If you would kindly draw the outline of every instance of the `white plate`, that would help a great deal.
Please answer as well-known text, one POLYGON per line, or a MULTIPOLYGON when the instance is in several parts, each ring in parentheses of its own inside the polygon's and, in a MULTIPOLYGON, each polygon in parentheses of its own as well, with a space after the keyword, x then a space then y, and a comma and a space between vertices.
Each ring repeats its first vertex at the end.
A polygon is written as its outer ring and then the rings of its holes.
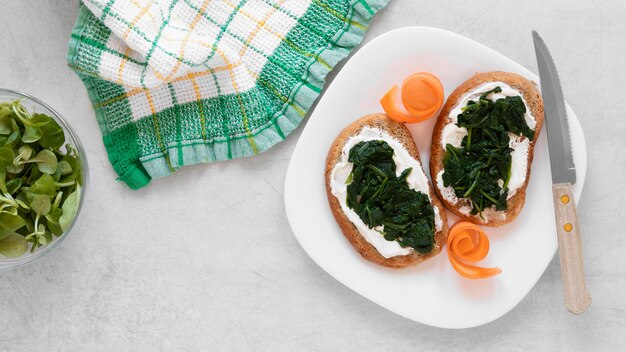
MULTIPOLYGON (((335 137, 346 125, 364 115, 382 111, 378 101, 392 85, 401 83, 404 78, 415 72, 426 71, 435 74, 442 82, 446 95, 476 72, 499 70, 515 72, 538 83, 538 77, 527 69, 497 52, 465 37, 439 29, 424 27, 408 27, 389 32, 373 40, 357 52, 339 73, 322 98, 306 126, 292 156, 285 183, 285 204, 289 222, 298 241, 315 262, 343 284, 370 300, 391 311, 420 323, 445 328, 468 328, 488 323, 500 317, 517 305, 537 282, 556 252, 557 244, 551 189, 551 174, 545 130, 541 135, 536 146, 531 178, 527 191, 526 205, 516 221, 499 229, 485 228, 491 242, 490 254, 479 266, 499 266, 503 271, 499 276, 482 280, 468 280, 458 275, 449 264, 445 250, 437 256, 417 266, 399 270, 389 269, 363 260, 345 238, 335 221, 328 206, 324 183, 325 156, 335 137)), ((568 105, 567 112, 569 117, 578 182, 574 187, 575 199, 580 198, 587 164, 585 139, 578 119, 568 105)), ((408 125, 421 153, 422 160, 427 162, 434 119, 423 123, 408 125)), ((533 50, 530 32, 527 43, 519 43, 533 50)), ((449 223, 453 224, 458 218, 449 214, 449 223)), ((560 295, 560 287, 552 293, 560 295)))

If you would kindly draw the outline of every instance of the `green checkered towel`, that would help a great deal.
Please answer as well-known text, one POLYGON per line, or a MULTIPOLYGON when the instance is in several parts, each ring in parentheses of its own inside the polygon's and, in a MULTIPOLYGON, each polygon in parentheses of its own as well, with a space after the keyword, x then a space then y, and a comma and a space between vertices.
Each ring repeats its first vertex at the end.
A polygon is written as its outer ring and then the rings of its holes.
POLYGON ((77 22, 72 32, 68 57, 69 65, 81 78, 89 91, 110 160, 120 179, 134 190, 147 185, 151 179, 166 176, 183 166, 255 155, 281 141, 296 128, 320 93, 327 73, 360 43, 373 15, 390 0, 83 0, 77 22))

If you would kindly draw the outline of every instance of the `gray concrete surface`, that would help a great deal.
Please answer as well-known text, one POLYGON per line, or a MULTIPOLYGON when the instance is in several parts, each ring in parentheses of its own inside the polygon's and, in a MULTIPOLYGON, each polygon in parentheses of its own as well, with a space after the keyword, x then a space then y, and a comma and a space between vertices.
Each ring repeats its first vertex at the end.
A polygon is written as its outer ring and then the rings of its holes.
POLYGON ((563 307, 557 257, 532 291, 516 308, 499 320, 479 328, 460 331, 441 330, 414 323, 378 307, 341 285, 312 262, 297 244, 288 225, 283 206, 283 182, 288 162, 299 135, 300 129, 285 142, 257 158, 188 168, 135 193, 118 182, 106 156, 88 96, 81 82, 65 65, 66 43, 77 12, 77 0, 2 0, 0 6, 0 86, 26 91, 42 99, 64 114, 81 136, 89 156, 91 177, 89 196, 78 232, 57 250, 29 267, 0 273, 0 351, 305 351, 542 350, 593 351, 626 349, 626 268, 625 241, 626 99, 624 57, 626 53, 626 2, 619 0, 594 1, 542 0, 394 0, 376 19, 366 41, 389 30, 407 25, 430 25, 455 31, 492 47, 536 72, 530 30, 537 29, 548 43, 559 67, 566 98, 581 119, 587 138, 589 161, 587 181, 579 209, 583 230, 588 284, 594 303, 583 316, 572 316, 563 307))

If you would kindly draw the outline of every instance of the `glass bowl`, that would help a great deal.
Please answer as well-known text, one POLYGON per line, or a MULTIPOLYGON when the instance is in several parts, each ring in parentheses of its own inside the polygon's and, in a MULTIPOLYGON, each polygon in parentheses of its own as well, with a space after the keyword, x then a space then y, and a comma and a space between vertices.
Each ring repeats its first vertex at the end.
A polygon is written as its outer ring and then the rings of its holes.
POLYGON ((68 230, 59 237, 54 237, 53 241, 47 245, 37 248, 32 254, 29 248, 25 254, 16 258, 10 258, 0 255, 0 270, 18 267, 34 262, 49 252, 60 246, 62 242, 74 232, 75 225, 79 220, 85 197, 88 179, 88 167, 87 160, 82 143, 74 131, 64 119, 53 109, 48 105, 40 100, 25 93, 20 92, 7 89, 0 88, 0 102, 12 101, 20 99, 23 106, 30 112, 43 113, 52 117, 64 129, 66 140, 66 144, 70 144, 76 148, 81 161, 82 171, 82 190, 78 210, 74 219, 68 230))

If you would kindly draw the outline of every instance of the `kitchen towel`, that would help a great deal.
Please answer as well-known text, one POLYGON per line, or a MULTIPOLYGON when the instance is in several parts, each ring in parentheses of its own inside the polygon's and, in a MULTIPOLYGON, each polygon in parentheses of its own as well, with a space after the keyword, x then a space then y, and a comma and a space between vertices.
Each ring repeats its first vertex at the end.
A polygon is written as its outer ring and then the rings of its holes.
POLYGON ((95 110, 109 159, 120 179, 133 189, 139 189, 154 179, 167 176, 183 166, 251 156, 264 151, 282 140, 297 127, 322 90, 327 73, 360 43, 374 14, 390 0, 83 0, 69 45, 68 63, 84 82, 95 110))

